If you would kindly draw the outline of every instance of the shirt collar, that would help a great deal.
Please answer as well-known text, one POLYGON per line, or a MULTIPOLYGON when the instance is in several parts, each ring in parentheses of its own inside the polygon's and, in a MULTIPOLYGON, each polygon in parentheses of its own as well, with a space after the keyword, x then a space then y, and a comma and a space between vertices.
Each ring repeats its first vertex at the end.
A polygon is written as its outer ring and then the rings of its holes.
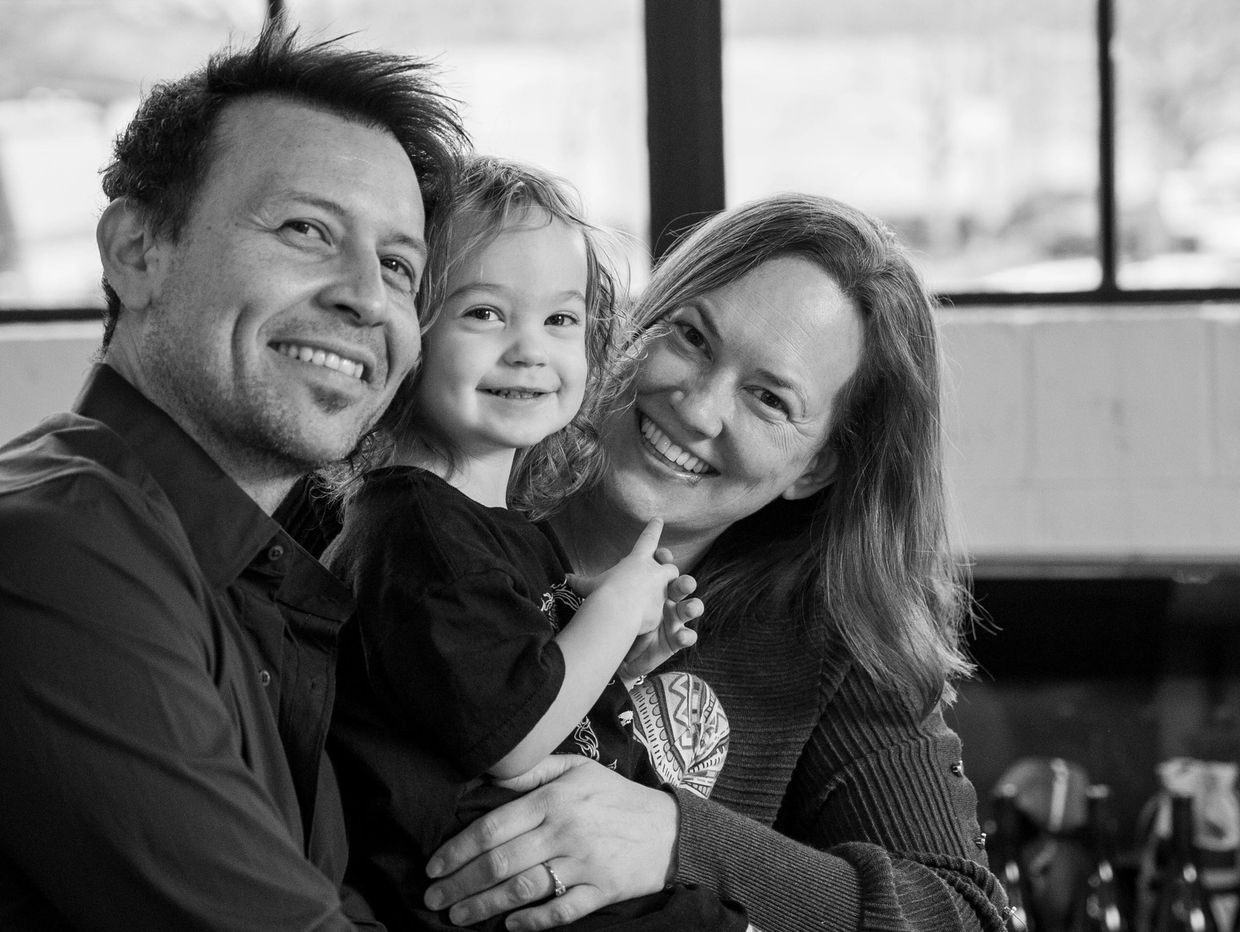
POLYGON ((94 366, 74 406, 74 411, 104 424, 124 440, 146 466, 176 511, 201 567, 213 585, 225 586, 233 582, 261 551, 282 533, 279 524, 267 515, 170 416, 105 363, 94 366))

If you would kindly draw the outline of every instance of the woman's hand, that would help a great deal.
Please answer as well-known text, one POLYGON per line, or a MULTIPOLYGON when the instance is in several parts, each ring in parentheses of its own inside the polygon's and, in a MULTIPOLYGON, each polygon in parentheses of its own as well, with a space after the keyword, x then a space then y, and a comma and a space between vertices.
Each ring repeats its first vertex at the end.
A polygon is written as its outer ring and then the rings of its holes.
POLYGON ((433 910, 451 906, 450 920, 459 925, 470 924, 551 897, 554 883, 544 863, 548 861, 568 893, 511 915, 506 924, 510 930, 540 930, 566 924, 609 904, 660 891, 672 878, 679 812, 673 795, 629 781, 597 763, 574 755, 552 755, 527 773, 502 784, 529 793, 483 816, 440 848, 428 863, 428 874, 437 881, 428 888, 424 902, 433 910))

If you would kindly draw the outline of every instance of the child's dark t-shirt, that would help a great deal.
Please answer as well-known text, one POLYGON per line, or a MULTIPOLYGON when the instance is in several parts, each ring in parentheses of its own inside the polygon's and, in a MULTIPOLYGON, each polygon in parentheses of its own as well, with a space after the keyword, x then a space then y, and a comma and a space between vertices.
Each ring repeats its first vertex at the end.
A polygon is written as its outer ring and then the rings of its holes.
MULTIPOLYGON (((421 907, 425 862, 438 846, 478 816, 516 795, 480 778, 530 731, 557 696, 564 674, 563 656, 553 638, 579 602, 563 583, 569 563, 551 531, 508 510, 481 506, 435 475, 414 467, 388 467, 370 473, 347 509, 343 529, 322 559, 353 589, 359 607, 340 644, 339 681, 329 747, 339 775, 350 835, 349 882, 365 895, 382 920, 433 929, 441 919, 421 907)), ((643 746, 632 734, 632 709, 625 686, 614 679, 587 717, 557 750, 591 757, 631 779, 656 787, 660 783, 643 746)), ((705 891, 680 887, 664 893, 630 914, 647 916, 639 928, 658 928, 649 909, 682 923, 689 917, 719 916, 720 929, 738 921, 705 891)))

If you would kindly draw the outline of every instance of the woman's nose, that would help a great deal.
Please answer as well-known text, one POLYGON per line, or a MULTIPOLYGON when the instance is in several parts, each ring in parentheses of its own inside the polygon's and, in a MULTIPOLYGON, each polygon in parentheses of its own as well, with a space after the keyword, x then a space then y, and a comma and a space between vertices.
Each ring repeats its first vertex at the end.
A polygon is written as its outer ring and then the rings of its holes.
POLYGON ((722 431, 732 406, 731 394, 721 381, 707 378, 699 378, 674 390, 671 396, 672 406, 686 429, 704 437, 715 437, 722 431))

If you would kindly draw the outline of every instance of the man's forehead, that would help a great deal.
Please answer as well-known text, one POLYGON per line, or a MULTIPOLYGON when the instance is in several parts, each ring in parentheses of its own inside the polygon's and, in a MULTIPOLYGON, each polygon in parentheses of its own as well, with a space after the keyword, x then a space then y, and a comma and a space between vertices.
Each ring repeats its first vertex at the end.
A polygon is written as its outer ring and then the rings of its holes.
POLYGON ((237 196, 269 203, 284 200, 312 200, 345 214, 361 203, 379 207, 405 224, 414 219, 420 231, 424 216, 419 180, 403 148, 389 131, 293 100, 264 96, 236 101, 222 114, 213 138, 215 151, 209 179, 227 186, 237 196))

